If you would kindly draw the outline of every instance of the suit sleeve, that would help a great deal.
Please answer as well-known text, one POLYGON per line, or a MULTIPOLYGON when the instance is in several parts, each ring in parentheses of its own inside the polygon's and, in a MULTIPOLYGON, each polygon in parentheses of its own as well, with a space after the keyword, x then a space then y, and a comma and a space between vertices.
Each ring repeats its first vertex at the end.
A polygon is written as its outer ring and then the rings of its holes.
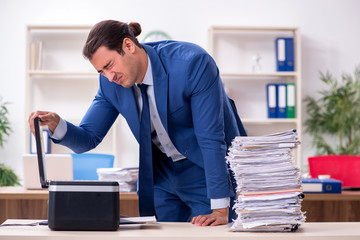
POLYGON ((67 122, 67 132, 64 137, 61 141, 53 140, 56 143, 58 143, 67 147, 74 151, 76 153, 82 153, 90 150, 96 147, 102 140, 107 133, 119 114, 112 104, 105 98, 101 89, 101 87, 92 103, 83 118, 79 126, 76 126, 69 122, 67 122))
POLYGON ((189 65, 189 80, 188 84, 189 88, 193 122, 195 134, 201 150, 204 162, 204 166, 208 192, 208 198, 214 199, 234 196, 234 192, 229 179, 229 175, 225 158, 227 151, 227 145, 225 141, 224 110, 224 105, 225 93, 223 89, 223 85, 219 76, 219 72, 213 59, 208 54, 203 54, 193 60, 189 65))

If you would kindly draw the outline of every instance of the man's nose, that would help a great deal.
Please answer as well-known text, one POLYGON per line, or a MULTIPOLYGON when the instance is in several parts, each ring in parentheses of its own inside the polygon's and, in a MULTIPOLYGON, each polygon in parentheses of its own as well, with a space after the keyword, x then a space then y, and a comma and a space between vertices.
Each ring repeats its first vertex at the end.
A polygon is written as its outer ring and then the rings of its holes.
POLYGON ((107 77, 110 82, 113 82, 114 78, 114 73, 110 71, 106 70, 108 71, 104 71, 105 77, 107 77))

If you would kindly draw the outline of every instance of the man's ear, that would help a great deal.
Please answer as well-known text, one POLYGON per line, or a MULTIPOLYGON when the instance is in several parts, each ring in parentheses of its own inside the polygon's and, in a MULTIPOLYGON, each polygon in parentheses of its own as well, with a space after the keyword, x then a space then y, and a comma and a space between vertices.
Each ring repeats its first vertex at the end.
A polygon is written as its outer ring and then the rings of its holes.
POLYGON ((129 38, 124 38, 123 43, 123 50, 126 52, 134 53, 136 48, 135 43, 129 38))

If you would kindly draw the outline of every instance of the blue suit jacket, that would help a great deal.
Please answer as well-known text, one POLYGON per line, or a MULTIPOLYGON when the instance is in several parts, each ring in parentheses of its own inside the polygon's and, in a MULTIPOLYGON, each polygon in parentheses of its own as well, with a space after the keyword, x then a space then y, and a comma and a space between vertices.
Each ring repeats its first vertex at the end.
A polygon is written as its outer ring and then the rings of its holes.
MULTIPOLYGON (((162 122, 171 140, 180 153, 196 164, 204 168, 205 172, 209 198, 213 199, 234 196, 234 191, 229 179, 225 156, 233 138, 240 134, 237 119, 237 114, 225 92, 220 78, 218 69, 214 61, 208 53, 198 46, 190 43, 170 41, 147 43, 143 45, 150 59, 152 67, 156 104, 162 122)), ((70 148, 75 152, 79 153, 87 151, 97 146, 106 134, 119 114, 123 115, 135 137, 139 141, 139 132, 140 122, 133 88, 126 88, 111 82, 104 76, 100 74, 100 87, 96 96, 79 126, 75 126, 67 122, 68 130, 64 138, 59 143, 70 148)))

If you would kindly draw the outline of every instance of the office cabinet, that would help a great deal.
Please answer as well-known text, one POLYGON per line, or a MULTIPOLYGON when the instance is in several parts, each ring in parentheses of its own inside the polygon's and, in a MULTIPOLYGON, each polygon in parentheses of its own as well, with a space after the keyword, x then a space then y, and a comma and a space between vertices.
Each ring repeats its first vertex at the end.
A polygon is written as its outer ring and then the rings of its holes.
MULTIPOLYGON (((25 102, 25 145, 24 153, 30 153, 30 141, 31 135, 27 120, 30 113, 37 110, 44 110, 58 113, 64 119, 77 125, 89 107, 97 92, 99 84, 99 75, 88 60, 83 57, 82 50, 91 27, 89 26, 27 26, 27 52, 25 102)), ((124 119, 119 117, 102 142, 98 147, 90 152, 110 154, 115 155, 115 166, 136 166, 138 150, 136 141, 130 132, 124 119), (119 158, 125 158, 135 163, 124 162, 119 163, 119 158)), ((51 153, 71 153, 71 150, 60 145, 51 143, 51 153)))
MULTIPOLYGON (((344 191, 340 194, 305 194, 305 197, 302 203, 302 211, 306 211, 307 222, 360 222, 360 215, 356 213, 360 212, 360 193, 356 191, 344 191)), ((0 223, 10 218, 17 219, 47 219, 47 212, 48 190, 28 190, 22 187, 0 187, 0 223)), ((138 197, 136 193, 120 193, 120 214, 134 217, 139 216, 138 207, 138 197)))
MULTIPOLYGON (((209 30, 209 43, 208 50, 217 63, 224 86, 230 98, 234 100, 245 128, 249 136, 263 135, 291 129, 296 129, 300 140, 302 131, 301 122, 301 81, 300 34, 298 28, 260 27, 213 26, 209 30), (296 89, 295 94, 295 118, 268 118, 267 85, 271 83, 280 84, 294 84, 296 89), (276 39, 280 37, 293 39, 294 67, 294 71, 277 71, 276 39)), ((297 166, 301 167, 301 146, 295 152, 295 159, 297 166)))

